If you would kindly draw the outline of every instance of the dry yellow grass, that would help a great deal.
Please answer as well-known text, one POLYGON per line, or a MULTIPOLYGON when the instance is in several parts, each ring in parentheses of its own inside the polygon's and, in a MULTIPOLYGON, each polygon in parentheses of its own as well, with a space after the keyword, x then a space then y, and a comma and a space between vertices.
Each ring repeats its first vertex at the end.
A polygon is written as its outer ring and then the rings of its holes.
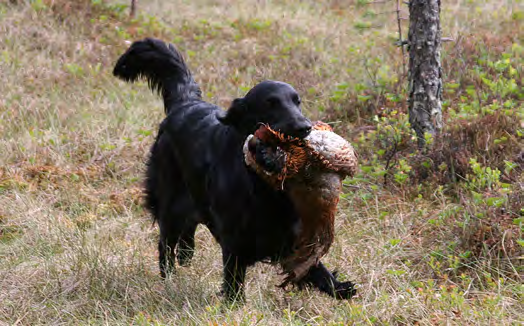
MULTIPOLYGON (((335 301, 314 291, 285 292, 275 287, 282 281, 275 268, 261 264, 247 272, 247 303, 241 307, 223 307, 220 296, 221 266, 218 246, 205 228, 197 231, 197 251, 192 267, 180 269, 165 283, 158 276, 156 246, 157 229, 141 205, 141 185, 145 159, 163 113, 161 101, 147 90, 146 84, 128 86, 110 76, 114 61, 133 38, 154 34, 180 46, 204 91, 205 99, 225 106, 262 78, 288 81, 302 93, 308 115, 322 118, 324 110, 335 111, 346 103, 333 100, 332 95, 339 84, 372 86, 376 83, 394 84, 400 70, 399 50, 392 43, 396 33, 394 16, 377 12, 393 10, 393 5, 356 5, 363 1, 259 1, 197 0, 191 1, 139 0, 139 20, 129 23, 125 9, 111 1, 111 9, 97 1, 37 0, 0 3, 0 325, 79 324, 229 325, 404 324, 520 324, 523 310, 522 260, 511 261, 516 272, 493 276, 497 266, 481 262, 470 268, 480 275, 481 283, 466 273, 451 280, 432 254, 432 237, 426 237, 424 220, 452 211, 455 204, 438 189, 425 199, 411 200, 376 185, 361 184, 348 190, 342 201, 337 223, 337 239, 325 263, 360 285, 358 296, 347 302, 335 301)), ((522 12, 522 1, 505 2, 494 0, 444 1, 442 17, 445 36, 477 40, 488 31, 503 38, 522 32, 513 16, 522 12)), ((458 42, 445 47, 445 53, 451 53, 463 44, 458 42)))

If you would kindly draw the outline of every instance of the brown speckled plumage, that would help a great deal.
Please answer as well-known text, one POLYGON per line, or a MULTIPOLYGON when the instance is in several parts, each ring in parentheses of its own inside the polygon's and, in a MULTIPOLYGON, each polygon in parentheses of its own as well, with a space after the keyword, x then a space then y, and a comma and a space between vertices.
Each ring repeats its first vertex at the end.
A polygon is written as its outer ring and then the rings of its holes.
POLYGON ((353 176, 357 166, 357 157, 351 145, 342 138, 334 133, 329 125, 318 121, 313 127, 313 131, 304 140, 288 137, 264 125, 257 130, 252 138, 248 138, 244 149, 246 163, 251 167, 262 177, 276 188, 285 191, 290 197, 295 206, 301 221, 299 233, 294 245, 292 254, 281 259, 280 263, 286 276, 282 286, 292 283, 298 283, 306 274, 309 268, 317 264, 322 256, 327 253, 334 239, 334 221, 336 210, 342 188, 342 180, 347 176, 353 176), (268 172, 257 160, 254 154, 248 150, 254 148, 257 139, 268 148, 268 159, 283 160, 283 168, 276 172, 268 172))

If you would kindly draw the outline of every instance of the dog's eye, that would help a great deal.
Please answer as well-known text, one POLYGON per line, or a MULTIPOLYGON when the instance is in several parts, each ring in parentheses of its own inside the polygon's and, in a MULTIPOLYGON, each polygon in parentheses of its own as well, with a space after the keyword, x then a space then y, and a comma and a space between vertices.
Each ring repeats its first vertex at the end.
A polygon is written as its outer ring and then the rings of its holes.
POLYGON ((292 99, 293 101, 297 106, 301 104, 301 101, 299 97, 297 96, 299 95, 294 95, 292 99))
POLYGON ((274 107, 279 105, 280 101, 279 98, 275 97, 268 97, 266 100, 270 105, 274 107))

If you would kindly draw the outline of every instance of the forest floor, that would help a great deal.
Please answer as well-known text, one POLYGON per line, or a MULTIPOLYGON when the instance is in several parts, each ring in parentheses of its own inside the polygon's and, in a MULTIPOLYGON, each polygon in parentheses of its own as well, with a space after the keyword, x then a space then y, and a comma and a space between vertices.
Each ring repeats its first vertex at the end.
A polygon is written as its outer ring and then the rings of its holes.
MULTIPOLYGON (((194 325, 455 324, 522 324, 524 320, 524 208, 524 1, 468 0, 442 1, 441 22, 445 41, 442 51, 444 81, 443 106, 445 127, 440 137, 428 138, 428 150, 419 152, 407 118, 407 84, 400 47, 394 46, 398 36, 396 2, 287 0, 262 1, 202 0, 139 0, 137 19, 128 18, 128 1, 78 0, 0 1, 0 325, 72 324, 194 325), (290 82, 301 94, 306 116, 332 123, 336 131, 352 142, 359 153, 360 171, 355 178, 346 180, 336 224, 336 240, 325 260, 329 268, 338 270, 342 278, 359 283, 358 294, 350 301, 337 301, 314 290, 283 290, 276 287, 283 280, 277 268, 260 263, 248 271, 245 306, 226 306, 219 294, 222 268, 219 247, 205 227, 197 229, 197 248, 192 267, 181 268, 165 282, 159 278, 157 263, 158 230, 142 205, 142 183, 147 155, 164 114, 162 101, 148 90, 146 82, 128 86, 110 74, 116 60, 134 40, 153 35, 175 44, 183 52, 206 99, 225 108, 260 80, 272 79, 290 82)), ((402 20, 403 38, 407 36, 407 20, 402 20)), ((407 17, 407 5, 402 5, 402 17, 407 17)))

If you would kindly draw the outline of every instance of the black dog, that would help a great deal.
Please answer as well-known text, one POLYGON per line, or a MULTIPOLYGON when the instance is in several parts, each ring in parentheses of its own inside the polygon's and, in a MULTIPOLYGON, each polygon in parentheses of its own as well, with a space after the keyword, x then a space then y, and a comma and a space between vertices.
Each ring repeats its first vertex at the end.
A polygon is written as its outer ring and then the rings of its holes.
MULTIPOLYGON (((223 289, 228 299, 243 298, 243 284, 247 267, 261 261, 277 262, 291 253, 292 245, 300 225, 294 207, 285 193, 274 190, 244 164, 242 148, 246 137, 254 132, 261 122, 267 124, 272 128, 288 135, 301 138, 308 135, 312 126, 310 121, 302 115, 299 96, 291 86, 283 82, 265 81, 252 88, 244 98, 235 99, 226 114, 221 108, 202 100, 200 88, 194 80, 181 55, 173 46, 153 38, 134 42, 118 61, 114 69, 114 75, 124 80, 132 82, 142 77, 148 80, 151 89, 159 91, 163 96, 167 116, 161 125, 149 159, 146 186, 146 203, 160 227, 159 254, 160 271, 163 277, 173 269, 175 257, 181 266, 187 265, 192 257, 194 249, 194 233, 198 224, 205 224, 222 247, 224 278, 223 289)), ((310 270, 299 286, 310 284, 337 298, 350 298, 354 293, 353 283, 340 281, 320 263, 310 270)))

